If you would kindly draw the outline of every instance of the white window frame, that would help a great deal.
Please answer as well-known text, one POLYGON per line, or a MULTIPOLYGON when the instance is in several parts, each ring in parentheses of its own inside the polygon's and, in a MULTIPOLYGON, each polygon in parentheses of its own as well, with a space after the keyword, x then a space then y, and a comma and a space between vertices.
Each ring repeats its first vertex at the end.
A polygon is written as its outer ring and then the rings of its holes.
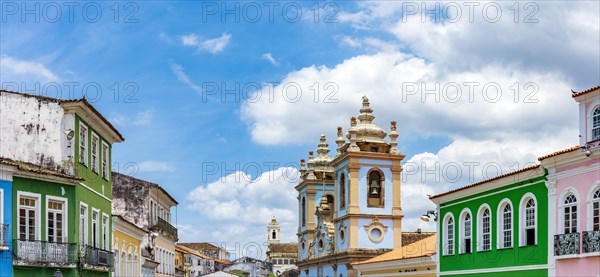
POLYGON ((534 232, 535 240, 534 245, 538 245, 538 228, 540 219, 538 215, 538 209, 539 203, 536 198, 534 194, 529 192, 523 195, 520 201, 519 208, 519 246, 524 247, 522 246, 527 246, 526 241, 526 232, 527 228, 526 219, 527 221, 526 214, 526 206, 529 199, 533 200, 535 205, 534 208, 534 221, 535 223, 533 228, 534 232))
POLYGON ((99 209, 93 208, 92 209, 91 219, 92 235, 94 236, 94 214, 96 214, 97 215, 95 225, 95 235, 96 237, 92 237, 92 246, 95 248, 99 249, 100 247, 100 220, 101 214, 99 209))
POLYGON ((63 207, 62 211, 63 219, 62 227, 63 235, 63 241, 61 242, 65 243, 68 242, 68 235, 69 231, 68 226, 68 199, 66 198, 55 196, 47 195, 46 198, 46 233, 45 240, 48 241, 48 227, 49 229, 48 219, 49 203, 50 201, 61 202, 63 203, 63 207))
POLYGON ((101 176, 106 180, 110 180, 109 160, 109 155, 110 149, 105 141, 102 141, 101 156, 101 162, 102 166, 101 171, 101 176))
POLYGON ((102 213, 102 218, 101 222, 102 226, 102 249, 107 251, 109 250, 110 242, 110 233, 109 228, 110 224, 109 217, 106 213, 102 213))
POLYGON ((588 113, 588 118, 587 122, 588 126, 588 142, 590 141, 594 141, 600 138, 598 138, 594 139, 593 135, 594 127, 593 125, 594 121, 594 112, 596 109, 600 109, 600 101, 596 101, 590 105, 590 109, 588 113))
POLYGON ((471 212, 469 208, 464 208, 460 213, 458 229, 459 227, 459 253, 462 254, 467 254, 465 241, 467 238, 471 240, 471 244, 470 253, 473 253, 473 230, 473 225, 474 219, 471 212), (465 233, 465 218, 468 214, 470 217, 470 236, 467 237, 465 233))
POLYGON ((118 277, 116 276, 120 276, 120 258, 119 260, 120 255, 120 251, 118 237, 117 239, 116 237, 113 245, 114 265, 114 269, 113 276, 118 277))
POLYGON ((19 212, 21 207, 20 200, 21 197, 32 198, 36 199, 36 203, 34 208, 35 216, 36 216, 35 223, 36 224, 35 229, 35 235, 34 233, 35 240, 41 240, 41 194, 34 193, 21 191, 17 191, 17 226, 16 239, 20 239, 20 218, 19 212))
POLYGON ((88 126, 81 122, 79 124, 79 156, 80 154, 79 162, 84 165, 87 166, 89 165, 88 153, 89 147, 88 146, 89 131, 88 126), (82 130, 85 130, 85 138, 82 139, 81 134, 82 134, 82 130))
POLYGON ((599 208, 600 206, 600 198, 596 199, 594 197, 595 192, 599 190, 600 190, 600 180, 599 180, 591 186, 589 192, 588 191, 587 204, 588 208, 587 212, 587 227, 585 230, 589 231, 593 231, 593 223, 593 205, 594 203, 598 203, 599 208))
POLYGON ((82 202, 80 202, 78 214, 79 214, 79 233, 80 231, 79 237, 80 247, 84 247, 84 246, 88 245, 89 239, 89 207, 86 203, 82 202), (83 221, 82 220, 81 209, 83 207, 85 207, 85 214, 83 217, 83 221), (84 224, 84 226, 82 226, 81 227, 82 221, 84 224), (82 227, 83 229, 83 233, 81 233, 82 227))
POLYGON ((488 204, 482 204, 479 208, 477 214, 477 251, 479 252, 488 251, 492 250, 493 240, 492 234, 493 228, 492 223, 493 225, 493 215, 492 210, 488 204), (483 236, 484 238, 483 225, 483 213, 484 209, 488 209, 490 214, 490 221, 489 219, 490 229, 489 234, 490 238, 489 249, 484 249, 484 241, 483 236))
POLYGON ((515 221, 514 212, 515 208, 510 199, 506 198, 499 203, 497 211, 497 249, 506 249, 514 247, 514 231, 515 221), (510 212, 510 230, 506 230, 504 224, 504 207, 509 204, 511 209, 510 212), (504 246, 505 241, 504 240, 504 231, 510 231, 510 238, 511 236, 510 246, 504 246))
POLYGON ((91 138, 90 143, 91 143, 90 147, 91 149, 91 168, 93 172, 98 173, 99 173, 99 166, 100 162, 99 157, 99 146, 101 143, 99 137, 96 133, 92 131, 91 134, 91 138), (94 140, 96 141, 95 146, 94 144, 94 140))
POLYGON ((442 252, 444 256, 451 256, 455 254, 454 247, 455 249, 456 236, 455 238, 456 230, 456 222, 452 213, 450 212, 449 212, 445 214, 442 226, 443 232, 442 237, 443 235, 443 250, 442 252), (452 237, 451 242, 449 237, 448 236, 448 221, 452 219, 452 237))
MULTIPOLYGON (((580 224, 580 220, 581 210, 580 206, 581 200, 577 190, 571 187, 569 187, 564 190, 559 199, 559 223, 560 221, 559 227, 558 234, 564 234, 565 228, 565 215, 564 210, 567 205, 564 204, 564 202, 569 195, 573 194, 577 200, 575 204, 568 206, 575 206, 577 211, 577 216, 576 220, 577 222, 576 231, 579 232, 581 231, 580 224)), ((572 225, 569 229, 573 229, 572 225)))

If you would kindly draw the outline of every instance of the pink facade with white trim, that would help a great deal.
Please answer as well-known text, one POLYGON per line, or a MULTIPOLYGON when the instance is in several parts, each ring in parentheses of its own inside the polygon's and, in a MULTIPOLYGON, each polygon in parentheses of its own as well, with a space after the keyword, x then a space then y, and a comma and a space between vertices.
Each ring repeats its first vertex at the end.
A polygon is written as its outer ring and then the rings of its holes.
POLYGON ((543 167, 548 170, 549 229, 549 276, 600 276, 600 139, 593 135, 593 129, 597 129, 600 124, 598 114, 600 110, 600 86, 583 93, 574 93, 575 100, 579 102, 580 136, 580 147, 568 149, 540 158, 543 167))

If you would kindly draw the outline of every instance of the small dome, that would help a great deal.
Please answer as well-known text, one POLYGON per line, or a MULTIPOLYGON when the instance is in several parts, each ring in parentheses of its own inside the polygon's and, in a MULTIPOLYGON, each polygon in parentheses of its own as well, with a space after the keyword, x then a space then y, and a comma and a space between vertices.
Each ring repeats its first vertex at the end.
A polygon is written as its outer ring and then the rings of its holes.
POLYGON ((384 139, 386 138, 387 134, 383 129, 376 125, 371 122, 376 118, 373 114, 373 110, 370 106, 369 100, 366 96, 362 96, 362 102, 363 106, 360 110, 360 114, 358 118, 361 122, 350 128, 346 136, 349 140, 351 131, 355 131, 357 135, 356 137, 358 142, 386 143, 384 139))

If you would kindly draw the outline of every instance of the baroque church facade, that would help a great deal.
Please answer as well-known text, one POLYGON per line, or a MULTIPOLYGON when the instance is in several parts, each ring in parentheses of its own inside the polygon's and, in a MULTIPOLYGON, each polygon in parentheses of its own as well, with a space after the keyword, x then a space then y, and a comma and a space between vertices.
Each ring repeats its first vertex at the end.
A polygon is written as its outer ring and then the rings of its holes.
POLYGON ((405 156, 398 151, 397 142, 396 122, 391 122, 389 134, 372 122, 375 118, 367 96, 362 98, 362 106, 358 118, 352 117, 350 121, 350 127, 344 137, 342 127, 338 127, 336 140, 337 148, 335 156, 331 156, 325 136, 321 135, 316 154, 309 152, 308 161, 301 160, 301 179, 296 188, 298 192, 299 224, 297 233, 298 239, 298 260, 297 265, 301 276, 358 276, 358 271, 350 264, 368 259, 402 246, 401 171, 401 162, 405 156))

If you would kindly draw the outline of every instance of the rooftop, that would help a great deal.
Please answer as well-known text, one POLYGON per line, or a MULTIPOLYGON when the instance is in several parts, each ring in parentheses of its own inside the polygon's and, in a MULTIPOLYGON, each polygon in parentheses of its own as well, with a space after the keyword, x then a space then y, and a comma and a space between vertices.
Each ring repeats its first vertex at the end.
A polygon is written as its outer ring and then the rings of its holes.
POLYGON ((272 253, 292 253, 297 254, 298 250, 298 244, 296 243, 272 243, 268 245, 269 251, 272 253))
POLYGON ((22 171, 38 174, 48 175, 56 177, 65 178, 75 182, 84 180, 83 178, 77 177, 73 175, 68 174, 62 170, 57 167, 55 168, 51 168, 20 161, 16 161, 8 158, 0 157, 0 164, 4 165, 13 166, 22 171))
POLYGON ((429 236, 406 245, 399 249, 397 249, 361 262, 351 263, 354 265, 366 264, 373 263, 390 261, 406 259, 422 257, 430 256, 435 255, 436 251, 437 235, 431 234, 429 236))
POLYGON ((555 153, 548 154, 538 158, 539 161, 541 161, 545 159, 563 154, 575 151, 580 149, 580 146, 574 146, 572 147, 554 152, 555 153))
POLYGON ((593 87, 580 92, 577 92, 573 90, 571 90, 572 94, 573 99, 574 98, 594 91, 600 89, 600 85, 593 87))
POLYGON ((540 167, 539 163, 537 165, 526 167, 522 169, 510 172, 505 174, 499 175, 495 177, 477 182, 463 187, 452 190, 439 194, 431 196, 429 196, 430 199, 434 199, 442 196, 454 193, 460 191, 468 189, 483 184, 496 180, 506 177, 518 174, 532 169, 536 169, 540 167))
POLYGON ((119 183, 118 181, 122 179, 134 182, 137 184, 151 188, 156 188, 163 192, 167 197, 177 205, 178 203, 166 190, 159 185, 148 181, 137 178, 127 175, 112 171, 113 181, 113 185, 119 183))

